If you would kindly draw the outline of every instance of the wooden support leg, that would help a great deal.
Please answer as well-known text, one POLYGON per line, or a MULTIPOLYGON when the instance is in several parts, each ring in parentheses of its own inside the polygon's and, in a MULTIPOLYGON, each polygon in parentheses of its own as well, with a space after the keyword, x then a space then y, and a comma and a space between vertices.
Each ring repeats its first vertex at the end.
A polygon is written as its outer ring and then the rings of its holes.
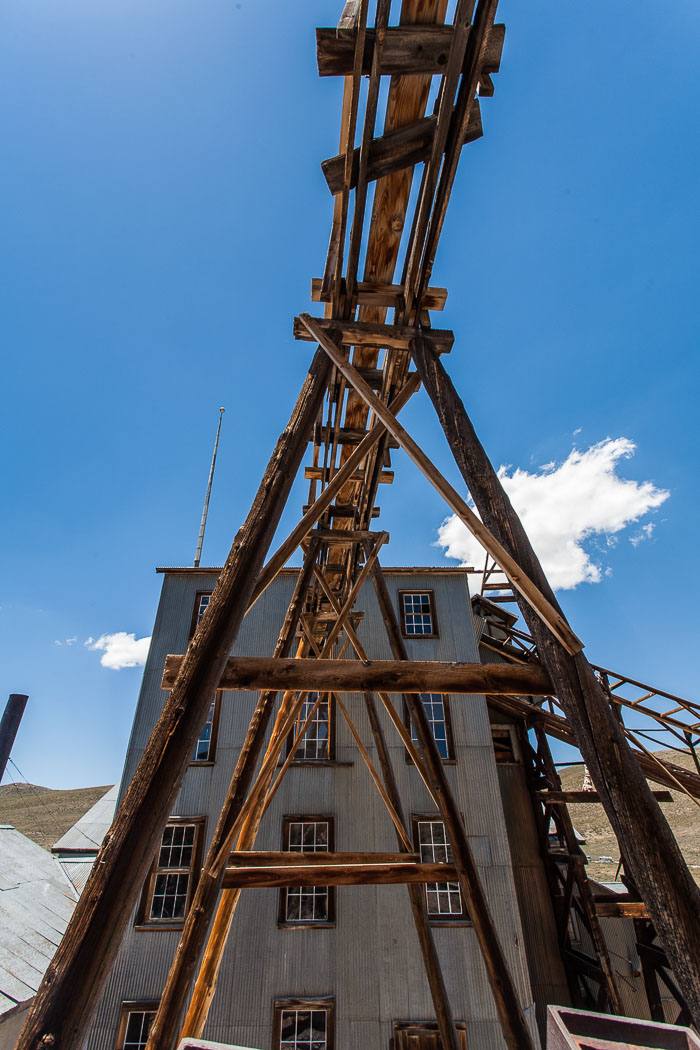
MULTIPOLYGON (((576 740, 635 881, 669 959, 696 1026, 700 1023, 700 894, 665 819, 646 782, 588 662, 581 653, 571 656, 528 604, 519 600, 520 608, 575 735, 576 740)), ((520 521, 474 431, 463 404, 429 341, 419 336, 411 349, 422 381, 434 405, 457 464, 485 525, 508 550, 553 607, 562 613, 520 521)))
MULTIPOLYGON (((187 917, 156 1016, 149 1032, 147 1050, 170 1050, 175 1047, 179 1035, 182 1016, 197 965, 203 950, 211 920, 220 893, 225 867, 216 868, 215 861, 240 813, 250 787, 272 713, 277 693, 263 690, 260 695, 243 744, 187 917)), ((288 657, 302 610, 319 545, 313 541, 305 558, 275 650, 275 655, 288 657)))
MULTIPOLYGON (((435 1011, 443 1050, 460 1050, 459 1038, 456 1031, 442 971, 427 915, 423 887, 412 883, 407 885, 411 908, 435 1011)), ((386 741, 377 714, 373 698, 370 693, 365 693, 365 704, 377 751, 386 791, 406 830, 405 819, 386 741)), ((397 833, 399 848, 404 849, 401 835, 397 833)))
POLYGON ((17 1044, 17 1050, 32 1050, 49 1044, 56 1050, 82 1045, 128 921, 136 903, 218 683, 249 602, 265 556, 280 519, 327 389, 330 370, 327 354, 317 351, 289 422, 276 445, 248 517, 238 533, 207 610, 189 646, 177 683, 171 692, 104 843, 65 934, 39 988, 17 1044))
MULTIPOLYGON (((604 986, 607 996, 606 1010, 619 1015, 624 1015, 624 1011, 616 983, 614 972, 595 906, 591 889, 583 867, 583 856, 575 871, 573 864, 571 870, 577 877, 580 903, 585 913, 589 932, 604 979, 604 986)), ((561 781, 556 770, 544 729, 536 721, 534 728, 538 743, 538 754, 550 785, 550 790, 561 791, 561 781)), ((576 836, 567 805, 557 806, 557 820, 561 824, 569 853, 575 852, 576 836)))
MULTIPOLYGON (((215 990, 224 951, 240 894, 240 889, 223 890, 196 982, 191 1003, 184 1022, 182 1037, 201 1038, 215 990)), ((305 694, 295 698, 293 694, 285 694, 261 770, 247 803, 248 808, 236 847, 239 851, 252 849, 266 806, 266 798, 272 782, 275 767, 286 738, 298 716, 305 694)), ((380 532, 354 585, 324 643, 320 658, 328 658, 351 610, 364 581, 376 562, 380 548, 389 535, 380 532)), ((217 864, 225 865, 228 846, 226 841, 217 858, 217 864)))
MULTIPOLYGON (((508 966, 500 944, 472 854, 459 810, 446 778, 440 755, 420 695, 406 694, 405 699, 418 740, 420 752, 431 779, 440 814, 444 822, 447 836, 452 846, 459 885, 477 936, 497 1010, 504 1039, 509 1050, 532 1050, 534 1046, 508 966)), ((408 656, 394 610, 379 563, 375 561, 372 575, 382 615, 388 632, 390 644, 396 659, 407 660, 408 656)))

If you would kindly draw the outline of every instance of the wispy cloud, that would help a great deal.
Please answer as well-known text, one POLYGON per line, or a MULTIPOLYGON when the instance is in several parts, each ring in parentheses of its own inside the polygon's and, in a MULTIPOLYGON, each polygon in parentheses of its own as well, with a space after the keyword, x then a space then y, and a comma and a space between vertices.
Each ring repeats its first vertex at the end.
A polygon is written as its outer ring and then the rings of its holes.
POLYGON ((103 667, 118 670, 128 667, 141 666, 145 664, 150 644, 151 638, 147 637, 136 639, 135 634, 121 631, 110 634, 104 634, 95 640, 91 637, 86 640, 84 644, 90 650, 103 652, 100 662, 103 667))
MULTIPOLYGON (((618 533, 662 504, 670 496, 668 490, 657 488, 651 481, 637 482, 620 477, 617 472, 621 461, 632 456, 637 448, 631 440, 622 438, 607 438, 584 451, 574 448, 562 464, 549 463, 532 472, 502 465, 497 474, 521 519, 552 586, 556 589, 571 589, 584 582, 597 583, 611 570, 595 562, 584 544, 597 536, 609 547, 615 546, 618 533)), ((446 556, 477 567, 484 562, 484 551, 454 514, 439 527, 437 546, 444 548, 446 556)), ((655 524, 648 522, 629 540, 635 546, 651 536, 655 524)))
POLYGON ((70 638, 68 638, 62 641, 57 639, 53 642, 57 646, 72 646, 77 640, 77 635, 70 638))

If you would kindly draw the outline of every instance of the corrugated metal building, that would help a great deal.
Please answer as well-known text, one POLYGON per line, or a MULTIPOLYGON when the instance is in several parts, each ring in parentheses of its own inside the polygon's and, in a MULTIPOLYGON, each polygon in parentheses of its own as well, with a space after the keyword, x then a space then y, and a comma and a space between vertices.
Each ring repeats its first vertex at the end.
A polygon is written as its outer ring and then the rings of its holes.
MULTIPOLYGON (((267 889, 245 890, 236 915, 204 1038, 265 1048, 379 1048, 406 1045, 407 1025, 429 1025, 435 1016, 404 886, 341 886, 326 896, 267 889)), ((545 1001, 569 1002, 558 958, 551 905, 516 749, 497 765, 488 708, 483 695, 428 699, 434 731, 445 759, 447 776, 458 801, 501 941, 531 1028, 536 1032, 534 989, 543 1019, 545 1001)), ((182 909, 214 827, 258 694, 226 691, 218 699, 182 786, 156 865, 123 942, 89 1041, 90 1050, 137 1050, 163 986, 178 941, 182 909)), ((319 723, 308 731, 301 760, 295 760, 262 823, 256 849, 278 850, 314 840, 316 849, 395 851, 393 825, 343 721, 329 711, 330 729, 319 723)), ((406 643, 411 659, 477 661, 478 657, 465 570, 442 569, 384 569, 387 583, 407 632, 406 643)), ((462 1023, 470 1050, 495 1050, 504 1044, 476 938, 452 883, 427 887, 429 913, 455 1019, 462 1023)), ((182 652, 216 582, 216 570, 164 569, 163 588, 121 784, 123 794, 164 703, 161 680, 166 654, 182 652)), ((417 849, 425 860, 446 859, 432 802, 387 716, 384 728, 406 814, 411 814, 417 849)), ((233 653, 240 655, 271 655, 293 590, 295 571, 286 569, 270 586, 244 621, 233 653)), ((371 659, 392 658, 374 592, 367 584, 354 607, 365 613, 357 632, 371 659)), ((360 696, 348 695, 347 704, 373 758, 370 730, 360 696)))

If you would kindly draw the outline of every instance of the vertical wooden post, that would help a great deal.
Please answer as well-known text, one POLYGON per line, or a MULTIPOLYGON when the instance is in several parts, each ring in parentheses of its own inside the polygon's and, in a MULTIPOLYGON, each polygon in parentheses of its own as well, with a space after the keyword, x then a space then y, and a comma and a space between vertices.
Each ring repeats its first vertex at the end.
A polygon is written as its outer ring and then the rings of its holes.
POLYGON ((51 1044, 52 1050, 63 1050, 82 1045, 130 915, 138 897, 206 715, 247 608, 265 556, 281 516, 327 389, 330 368, 326 354, 317 350, 286 429, 279 438, 247 518, 237 534, 209 606, 189 646, 179 674, 96 861, 65 934, 41 984, 15 1050, 38 1050, 51 1044))
MULTIPOLYGON (((182 1017, 197 965, 201 957, 222 884, 225 866, 218 870, 215 863, 223 844, 237 820, 250 787, 272 713, 277 693, 269 690, 261 692, 241 749, 225 800, 192 901, 156 1016, 149 1032, 147 1050, 169 1050, 177 1045, 182 1017)), ((278 657, 288 657, 306 597, 318 549, 318 542, 312 541, 299 575, 274 653, 278 657)))
MULTIPOLYGON (((585 656, 568 653, 532 608, 518 596, 521 612, 536 642, 541 661, 549 674, 607 814, 696 1024, 700 1025, 700 891, 689 872, 679 848, 585 656)), ((429 341, 421 336, 412 343, 412 353, 422 381, 434 405, 453 454, 483 522, 557 611, 561 611, 520 521, 476 435, 463 404, 429 341)))
POLYGON ((24 711, 29 697, 24 694, 10 694, 0 724, 0 781, 4 774, 24 711))
MULTIPOLYGON (((440 1040, 443 1050, 460 1050, 459 1037, 456 1030, 439 958, 427 915, 423 885, 408 882, 407 887, 414 923, 419 942, 440 1034, 440 1040)), ((365 693, 365 704, 377 751, 386 791, 395 809, 407 830, 391 760, 372 694, 365 693)), ((401 836, 397 834, 399 849, 403 852, 405 848, 401 836)))
MULTIPOLYGON (((404 697, 415 730, 421 754, 432 783, 440 814, 444 822, 447 836, 452 846, 454 862, 457 869, 459 885, 477 937, 499 1018, 504 1039, 509 1050, 534 1050, 534 1046, 510 972, 498 938, 457 804, 447 781, 439 752, 420 696, 406 693, 404 697)), ((395 613, 379 563, 375 560, 372 576, 380 608, 387 630, 391 647, 396 659, 407 660, 408 656, 395 613)))

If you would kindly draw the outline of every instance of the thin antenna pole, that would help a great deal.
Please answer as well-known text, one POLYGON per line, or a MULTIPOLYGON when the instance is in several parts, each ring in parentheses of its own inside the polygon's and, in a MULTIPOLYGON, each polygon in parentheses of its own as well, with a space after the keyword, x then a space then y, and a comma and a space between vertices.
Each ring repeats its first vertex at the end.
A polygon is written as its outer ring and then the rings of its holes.
POLYGON ((199 567, 200 563, 205 530, 216 459, 223 415, 225 408, 221 407, 213 453, 212 458, 203 510, 194 562, 194 567, 199 567))

